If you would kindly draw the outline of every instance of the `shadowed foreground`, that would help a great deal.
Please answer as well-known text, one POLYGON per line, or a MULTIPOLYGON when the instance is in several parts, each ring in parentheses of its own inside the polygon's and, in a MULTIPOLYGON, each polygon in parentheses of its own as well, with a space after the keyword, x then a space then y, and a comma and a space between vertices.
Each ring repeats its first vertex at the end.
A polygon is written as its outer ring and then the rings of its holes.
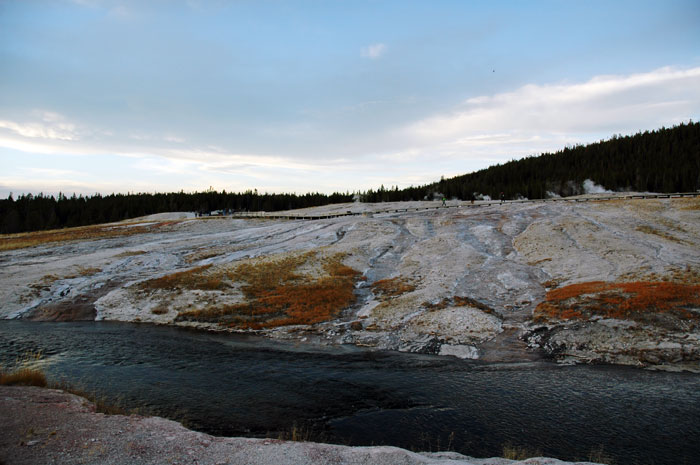
POLYGON ((418 454, 394 447, 352 447, 302 442, 293 442, 268 439, 222 438, 188 430, 176 422, 157 417, 94 414, 95 406, 85 399, 62 391, 32 387, 0 386, 0 416, 3 420, 0 442, 0 463, 11 465, 45 463, 80 464, 173 464, 177 463, 274 465, 291 464, 402 464, 525 465, 564 465, 572 463, 553 459, 539 458, 517 461, 498 458, 476 459, 453 453, 418 454))

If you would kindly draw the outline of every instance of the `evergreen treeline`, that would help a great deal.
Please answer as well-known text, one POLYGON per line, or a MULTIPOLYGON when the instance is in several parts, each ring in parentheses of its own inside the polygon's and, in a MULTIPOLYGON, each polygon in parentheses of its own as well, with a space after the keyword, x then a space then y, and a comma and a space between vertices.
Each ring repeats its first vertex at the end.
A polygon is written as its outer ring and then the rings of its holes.
POLYGON ((624 137, 616 136, 606 141, 566 148, 558 152, 533 156, 448 179, 424 186, 404 189, 380 189, 367 191, 361 196, 361 200, 367 202, 421 200, 429 198, 438 193, 448 198, 470 200, 476 195, 487 195, 494 199, 498 199, 502 191, 507 199, 528 198, 545 198, 552 195, 567 196, 583 193, 582 182, 589 179, 609 190, 649 192, 686 192, 700 190, 700 123, 690 123, 624 137))
POLYGON ((96 195, 86 197, 73 194, 70 198, 60 193, 58 198, 41 194, 34 196, 30 194, 22 195, 15 199, 10 195, 6 200, 0 200, 0 233, 9 233, 53 229, 103 223, 123 220, 156 213, 176 211, 205 212, 216 210, 253 211, 277 211, 353 201, 353 195, 348 193, 327 195, 317 193, 301 195, 289 194, 259 194, 255 191, 247 191, 243 193, 232 193, 208 191, 199 193, 129 194, 96 195))

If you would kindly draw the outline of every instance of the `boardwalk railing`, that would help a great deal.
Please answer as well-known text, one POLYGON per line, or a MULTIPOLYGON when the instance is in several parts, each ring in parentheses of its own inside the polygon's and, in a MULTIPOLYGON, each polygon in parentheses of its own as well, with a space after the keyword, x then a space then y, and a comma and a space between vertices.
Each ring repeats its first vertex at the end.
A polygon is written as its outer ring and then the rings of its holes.
POLYGON ((502 202, 498 200, 467 202, 451 203, 447 205, 434 205, 422 207, 398 208, 358 212, 349 211, 333 213, 310 215, 283 213, 253 212, 236 212, 225 217, 232 218, 255 219, 311 220, 329 219, 350 216, 371 216, 379 214, 434 210, 449 208, 472 208, 505 204, 564 202, 595 202, 600 201, 650 199, 679 198, 687 198, 700 197, 700 192, 691 192, 689 193, 645 194, 611 195, 607 196, 575 197, 568 197, 540 199, 507 200, 502 202))

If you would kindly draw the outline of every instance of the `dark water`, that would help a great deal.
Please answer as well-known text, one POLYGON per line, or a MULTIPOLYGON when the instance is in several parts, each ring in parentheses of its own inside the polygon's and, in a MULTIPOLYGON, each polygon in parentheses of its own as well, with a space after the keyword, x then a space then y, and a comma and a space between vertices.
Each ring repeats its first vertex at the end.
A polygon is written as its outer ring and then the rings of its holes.
POLYGON ((356 348, 313 348, 244 336, 210 333, 158 326, 105 323, 40 323, 0 320, 0 363, 7 363, 29 350, 43 350, 47 371, 53 379, 65 378, 124 406, 186 422, 188 427, 217 435, 276 435, 295 426, 311 432, 312 438, 350 445, 389 444, 415 450, 453 450, 477 457, 501 455, 503 444, 525 447, 545 455, 567 460, 587 460, 591 451, 601 450, 617 464, 700 464, 700 375, 660 373, 617 367, 560 367, 544 363, 493 365, 446 358, 368 351, 356 348))

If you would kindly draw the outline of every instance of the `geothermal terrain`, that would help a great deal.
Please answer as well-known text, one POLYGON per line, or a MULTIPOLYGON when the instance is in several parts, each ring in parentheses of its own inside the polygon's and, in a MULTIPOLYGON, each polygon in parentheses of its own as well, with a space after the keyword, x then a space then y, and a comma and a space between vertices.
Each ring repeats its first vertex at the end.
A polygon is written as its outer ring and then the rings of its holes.
POLYGON ((121 223, 64 230, 7 236, 0 239, 0 317, 63 321, 106 320, 177 325, 224 331, 253 332, 276 338, 326 344, 353 344, 383 349, 434 354, 489 361, 512 361, 551 358, 563 363, 615 363, 666 369, 700 371, 700 197, 566 202, 485 204, 421 202, 386 204, 342 204, 283 213, 310 216, 350 212, 355 215, 319 219, 215 217, 198 219, 187 213, 161 214, 121 223))

